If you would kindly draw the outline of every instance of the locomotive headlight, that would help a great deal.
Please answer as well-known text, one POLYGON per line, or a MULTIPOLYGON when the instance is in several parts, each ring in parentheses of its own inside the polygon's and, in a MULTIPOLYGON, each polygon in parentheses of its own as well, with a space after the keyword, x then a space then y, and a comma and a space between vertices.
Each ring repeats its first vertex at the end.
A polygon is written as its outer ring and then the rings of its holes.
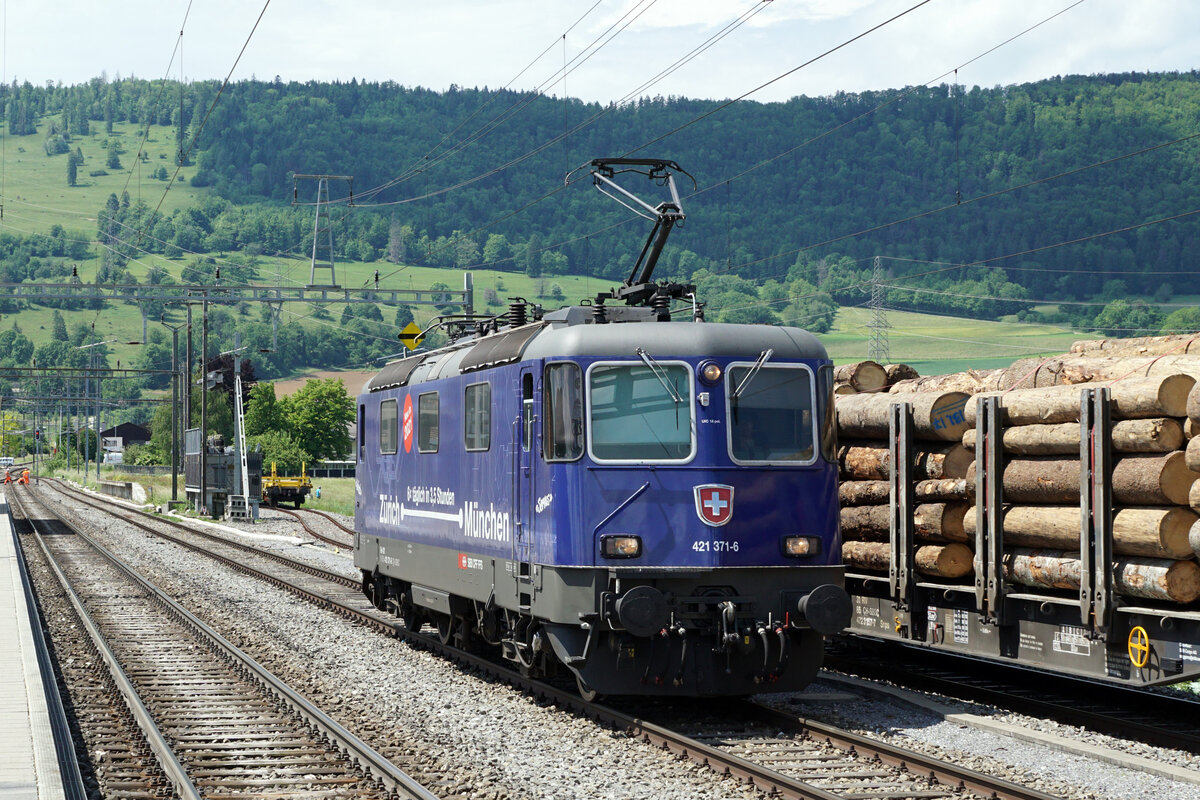
POLYGON ((723 371, 720 365, 714 362, 708 362, 702 366, 699 373, 701 378, 705 383, 712 384, 718 383, 723 375, 723 371))
POLYGON ((601 551, 603 556, 607 558, 634 558, 641 555, 641 541, 639 536, 634 535, 619 534, 601 536, 601 551))
POLYGON ((783 543, 783 551, 785 555, 795 557, 817 555, 820 551, 820 540, 816 537, 789 536, 784 538, 783 543))

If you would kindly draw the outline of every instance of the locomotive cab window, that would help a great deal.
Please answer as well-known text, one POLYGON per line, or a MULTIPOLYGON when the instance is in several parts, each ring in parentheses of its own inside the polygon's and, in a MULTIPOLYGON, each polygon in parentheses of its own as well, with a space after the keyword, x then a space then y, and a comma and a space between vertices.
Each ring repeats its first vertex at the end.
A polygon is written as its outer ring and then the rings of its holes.
POLYGON ((545 370, 544 393, 543 397, 545 422, 543 428, 544 456, 547 461, 571 461, 583 456, 583 432, 584 418, 582 380, 579 365, 569 362, 549 363, 545 370))
POLYGON ((398 448, 397 405, 397 399, 391 399, 380 402, 379 427, 379 446, 381 454, 395 454, 398 448))
POLYGON ((417 429, 418 449, 419 453, 437 453, 439 446, 439 401, 437 392, 432 392, 419 395, 417 429))
POLYGON ((641 364, 595 364, 588 371, 589 452, 594 460, 612 462, 686 462, 693 457, 695 450, 691 372, 686 363, 654 362, 655 370, 641 364))
POLYGON ((730 364, 727 372, 726 385, 729 453, 734 461, 740 463, 810 463, 815 460, 814 433, 817 422, 814 384, 812 371, 802 365, 747 364, 730 364))
POLYGON ((491 388, 489 383, 470 384, 465 388, 464 403, 464 440, 466 451, 487 451, 490 445, 491 388))

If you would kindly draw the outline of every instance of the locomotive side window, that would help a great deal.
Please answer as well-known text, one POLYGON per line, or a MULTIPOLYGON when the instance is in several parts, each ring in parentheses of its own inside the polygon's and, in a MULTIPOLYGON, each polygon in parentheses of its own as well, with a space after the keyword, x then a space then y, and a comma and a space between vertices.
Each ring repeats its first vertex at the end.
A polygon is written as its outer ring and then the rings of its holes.
POLYGON ((578 365, 570 362, 548 363, 545 372, 544 412, 545 424, 543 431, 544 456, 547 461, 569 461, 577 459, 583 455, 583 397, 581 372, 578 365))
POLYGON ((837 445, 835 404, 834 395, 834 369, 832 365, 825 365, 820 368, 818 374, 819 389, 818 396, 825 405, 820 430, 820 441, 821 453, 826 460, 832 463, 837 463, 837 445))
POLYGON ((650 461, 688 461, 694 454, 695 448, 692 416, 693 398, 690 369, 685 364, 656 362, 657 372, 643 365, 617 364, 597 364, 589 369, 588 397, 590 428, 588 445, 593 458, 598 461, 627 462, 650 461))
POLYGON ((805 366, 734 364, 727 370, 728 438, 731 457, 737 462, 789 462, 811 463, 814 459, 815 394, 811 371, 805 366))
POLYGON ((487 383, 467 385, 465 390, 464 403, 464 440, 466 451, 487 451, 490 445, 491 386, 487 383))
POLYGON ((419 453, 437 453, 439 446, 439 401, 437 391, 418 395, 418 412, 417 429, 418 449, 419 453))
POLYGON ((395 454, 398 448, 397 403, 396 399, 383 400, 380 404, 379 431, 379 445, 381 454, 395 454))
POLYGON ((531 451, 533 440, 534 407, 533 376, 529 373, 525 373, 522 377, 522 447, 525 452, 531 451))

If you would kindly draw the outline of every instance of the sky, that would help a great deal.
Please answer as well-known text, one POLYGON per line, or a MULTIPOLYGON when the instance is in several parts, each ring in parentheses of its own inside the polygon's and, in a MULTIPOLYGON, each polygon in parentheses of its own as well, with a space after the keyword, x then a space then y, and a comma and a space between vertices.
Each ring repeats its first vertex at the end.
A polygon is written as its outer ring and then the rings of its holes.
POLYGON ((57 0, 49 6, 33 0, 3 0, 3 81, 81 83, 98 76, 185 79, 336 80, 365 79, 432 88, 502 86, 604 103, 654 95, 720 99, 745 96, 764 102, 953 81, 986 87, 1029 82, 1056 75, 1135 71, 1191 70, 1200 66, 1200 2, 1193 0, 935 0, 903 0, 360 0, 267 0, 228 0, 57 0), (712 45, 656 82, 650 82, 708 41, 712 45), (986 52, 1056 14, 1054 18, 990 53, 986 52), (900 14, 904 16, 870 33, 871 29, 900 14), (844 43, 836 52, 805 63, 844 43))

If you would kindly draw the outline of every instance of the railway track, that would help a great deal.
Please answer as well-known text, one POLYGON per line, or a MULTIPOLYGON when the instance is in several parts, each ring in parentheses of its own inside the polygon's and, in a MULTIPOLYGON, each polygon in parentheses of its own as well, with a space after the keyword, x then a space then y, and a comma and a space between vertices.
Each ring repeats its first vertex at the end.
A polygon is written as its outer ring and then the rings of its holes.
POLYGON ((128 752, 122 776, 114 779, 105 796, 162 796, 168 789, 181 798, 236 794, 272 797, 434 798, 430 793, 78 529, 71 526, 30 491, 14 498, 20 514, 28 520, 35 540, 105 666, 127 709, 113 724, 112 744, 128 752), (131 733, 130 719, 140 734, 124 749, 119 734, 131 733))
POLYGON ((272 510, 286 514, 296 519, 307 533, 319 540, 343 549, 352 549, 354 545, 353 530, 343 525, 329 514, 311 509, 295 510, 274 507, 272 510), (339 537, 329 536, 313 528, 304 517, 303 514, 311 514, 319 516, 349 536, 349 540, 339 537))
POLYGON ((1200 701, 1162 693, 1012 667, 939 653, 935 654, 897 645, 863 643, 827 654, 825 666, 873 680, 889 680, 896 684, 1070 724, 1123 739, 1200 754, 1200 701))
MULTIPOLYGON (((706 703, 702 719, 673 716, 675 708, 658 709, 664 718, 657 722, 619 708, 583 701, 572 689, 527 678, 492 659, 443 643, 436 634, 410 631, 389 615, 358 609, 355 614, 389 635, 398 636, 480 673, 625 732, 629 736, 702 763, 717 772, 734 775, 761 790, 779 797, 813 799, 895 797, 931 798, 960 797, 965 789, 981 796, 1017 800, 1050 800, 1048 795, 827 725, 749 703, 722 704, 720 711, 706 703)), ((290 585, 283 577, 259 572, 244 563, 233 563, 239 570, 265 579, 329 608, 343 602, 320 594, 313 586, 290 585)), ((321 578, 340 595, 346 579, 338 575, 336 580, 321 578)), ((110 507, 88 502, 91 507, 109 514, 125 516, 110 507)), ((196 550, 230 563, 229 559, 196 546, 196 550)), ((148 515, 155 525, 175 525, 169 521, 148 515)), ((272 555, 272 562, 281 563, 291 560, 272 555)))

